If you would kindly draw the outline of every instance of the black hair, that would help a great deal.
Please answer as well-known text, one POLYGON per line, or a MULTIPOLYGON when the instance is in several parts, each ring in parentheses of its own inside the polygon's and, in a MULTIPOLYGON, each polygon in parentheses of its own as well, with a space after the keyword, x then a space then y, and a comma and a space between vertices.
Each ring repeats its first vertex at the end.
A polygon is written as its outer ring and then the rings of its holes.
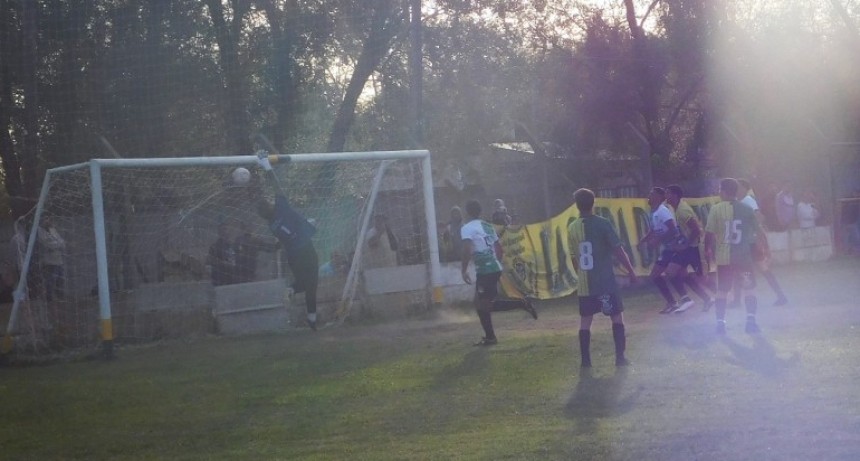
POLYGON ((589 189, 585 188, 580 188, 574 192, 573 196, 575 204, 580 212, 587 212, 592 210, 593 208, 595 196, 594 192, 589 189))
POLYGON ((666 191, 671 193, 679 198, 681 198, 684 196, 684 192, 683 188, 679 185, 675 184, 673 184, 666 187, 666 191))
POLYGON ((738 185, 738 181, 733 178, 723 178, 720 182, 720 190, 733 197, 737 195, 738 185))
POLYGON ((661 196, 665 196, 665 189, 661 187, 653 187, 651 190, 652 193, 656 193, 661 196))
POLYGON ((476 218, 480 217, 482 211, 482 207, 478 201, 474 199, 469 199, 465 204, 465 208, 468 216, 472 218, 476 218))

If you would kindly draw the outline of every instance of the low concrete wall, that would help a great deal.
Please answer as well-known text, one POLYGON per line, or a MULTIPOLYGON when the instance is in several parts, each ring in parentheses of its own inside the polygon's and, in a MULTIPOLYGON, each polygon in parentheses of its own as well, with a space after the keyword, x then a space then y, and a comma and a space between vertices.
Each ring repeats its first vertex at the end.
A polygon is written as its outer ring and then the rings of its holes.
POLYGON ((284 300, 285 288, 284 280, 280 279, 270 280, 214 287, 214 300, 213 313, 219 333, 233 335, 280 331, 285 330, 289 324, 287 307, 284 300))
POLYGON ((767 234, 773 262, 777 264, 785 264, 795 262, 817 262, 824 261, 832 257, 834 253, 833 236, 832 226, 818 226, 813 228, 803 229, 795 229, 783 232, 768 232, 767 234))

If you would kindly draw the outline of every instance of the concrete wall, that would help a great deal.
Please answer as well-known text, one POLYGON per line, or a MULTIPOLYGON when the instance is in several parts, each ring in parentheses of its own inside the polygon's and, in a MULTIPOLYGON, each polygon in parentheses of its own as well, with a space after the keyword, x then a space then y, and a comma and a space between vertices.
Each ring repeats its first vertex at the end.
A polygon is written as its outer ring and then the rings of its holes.
POLYGON ((783 232, 768 232, 768 241, 771 250, 772 260, 775 264, 785 264, 795 262, 820 262, 830 258, 834 255, 833 231, 831 226, 818 226, 807 229, 795 229, 783 232))

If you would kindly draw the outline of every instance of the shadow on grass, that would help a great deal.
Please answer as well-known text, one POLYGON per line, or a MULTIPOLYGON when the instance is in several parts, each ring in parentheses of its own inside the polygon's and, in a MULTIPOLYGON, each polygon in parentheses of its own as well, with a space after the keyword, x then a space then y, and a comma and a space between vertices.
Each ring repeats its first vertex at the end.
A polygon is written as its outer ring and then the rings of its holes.
POLYGON ((575 421, 578 425, 578 431, 586 433, 595 433, 598 427, 596 420, 600 418, 621 416, 632 410, 642 390, 638 388, 628 395, 622 397, 628 375, 631 371, 629 367, 618 367, 613 375, 604 377, 594 377, 592 369, 582 369, 579 378, 576 388, 566 403, 564 413, 566 417, 575 421))
POLYGON ((733 355, 727 359, 729 363, 757 373, 769 378, 776 378, 781 376, 788 370, 800 364, 800 356, 799 352, 794 352, 786 359, 780 358, 774 348, 764 336, 759 334, 752 336, 753 343, 751 347, 745 346, 726 336, 721 339, 722 343, 727 346, 733 355))
POLYGON ((663 337, 665 343, 673 348, 684 348, 692 350, 703 350, 708 348, 711 344, 715 342, 716 337, 713 333, 713 325, 701 323, 702 324, 681 324, 665 331, 663 337))
POLYGON ((477 347, 464 355, 462 360, 459 364, 445 368, 439 372, 435 379, 434 388, 446 388, 450 387, 456 383, 460 382, 460 379, 477 374, 488 367, 489 361, 489 350, 485 347, 477 347))

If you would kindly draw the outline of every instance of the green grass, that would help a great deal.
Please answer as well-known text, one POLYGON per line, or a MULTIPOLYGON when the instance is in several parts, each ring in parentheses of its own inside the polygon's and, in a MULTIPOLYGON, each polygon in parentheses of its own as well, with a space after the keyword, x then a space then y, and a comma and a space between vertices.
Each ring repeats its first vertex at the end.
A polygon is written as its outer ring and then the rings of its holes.
POLYGON ((481 335, 475 317, 459 310, 441 320, 358 326, 248 338, 211 338, 119 350, 119 359, 111 362, 91 361, 0 369, 0 459, 291 459, 595 459, 713 460, 860 459, 860 371, 858 353, 860 327, 858 261, 839 261, 778 271, 793 301, 787 308, 771 308, 772 294, 760 286, 762 336, 744 335, 742 310, 729 310, 729 335, 722 340, 713 335, 713 313, 692 312, 667 317, 655 313, 661 305, 648 287, 635 290, 626 296, 629 354, 635 365, 625 371, 614 368, 608 320, 596 318, 592 345, 595 367, 589 377, 578 370, 577 315, 572 299, 542 304, 538 322, 519 312, 495 315, 500 344, 487 349, 468 346, 481 335))

